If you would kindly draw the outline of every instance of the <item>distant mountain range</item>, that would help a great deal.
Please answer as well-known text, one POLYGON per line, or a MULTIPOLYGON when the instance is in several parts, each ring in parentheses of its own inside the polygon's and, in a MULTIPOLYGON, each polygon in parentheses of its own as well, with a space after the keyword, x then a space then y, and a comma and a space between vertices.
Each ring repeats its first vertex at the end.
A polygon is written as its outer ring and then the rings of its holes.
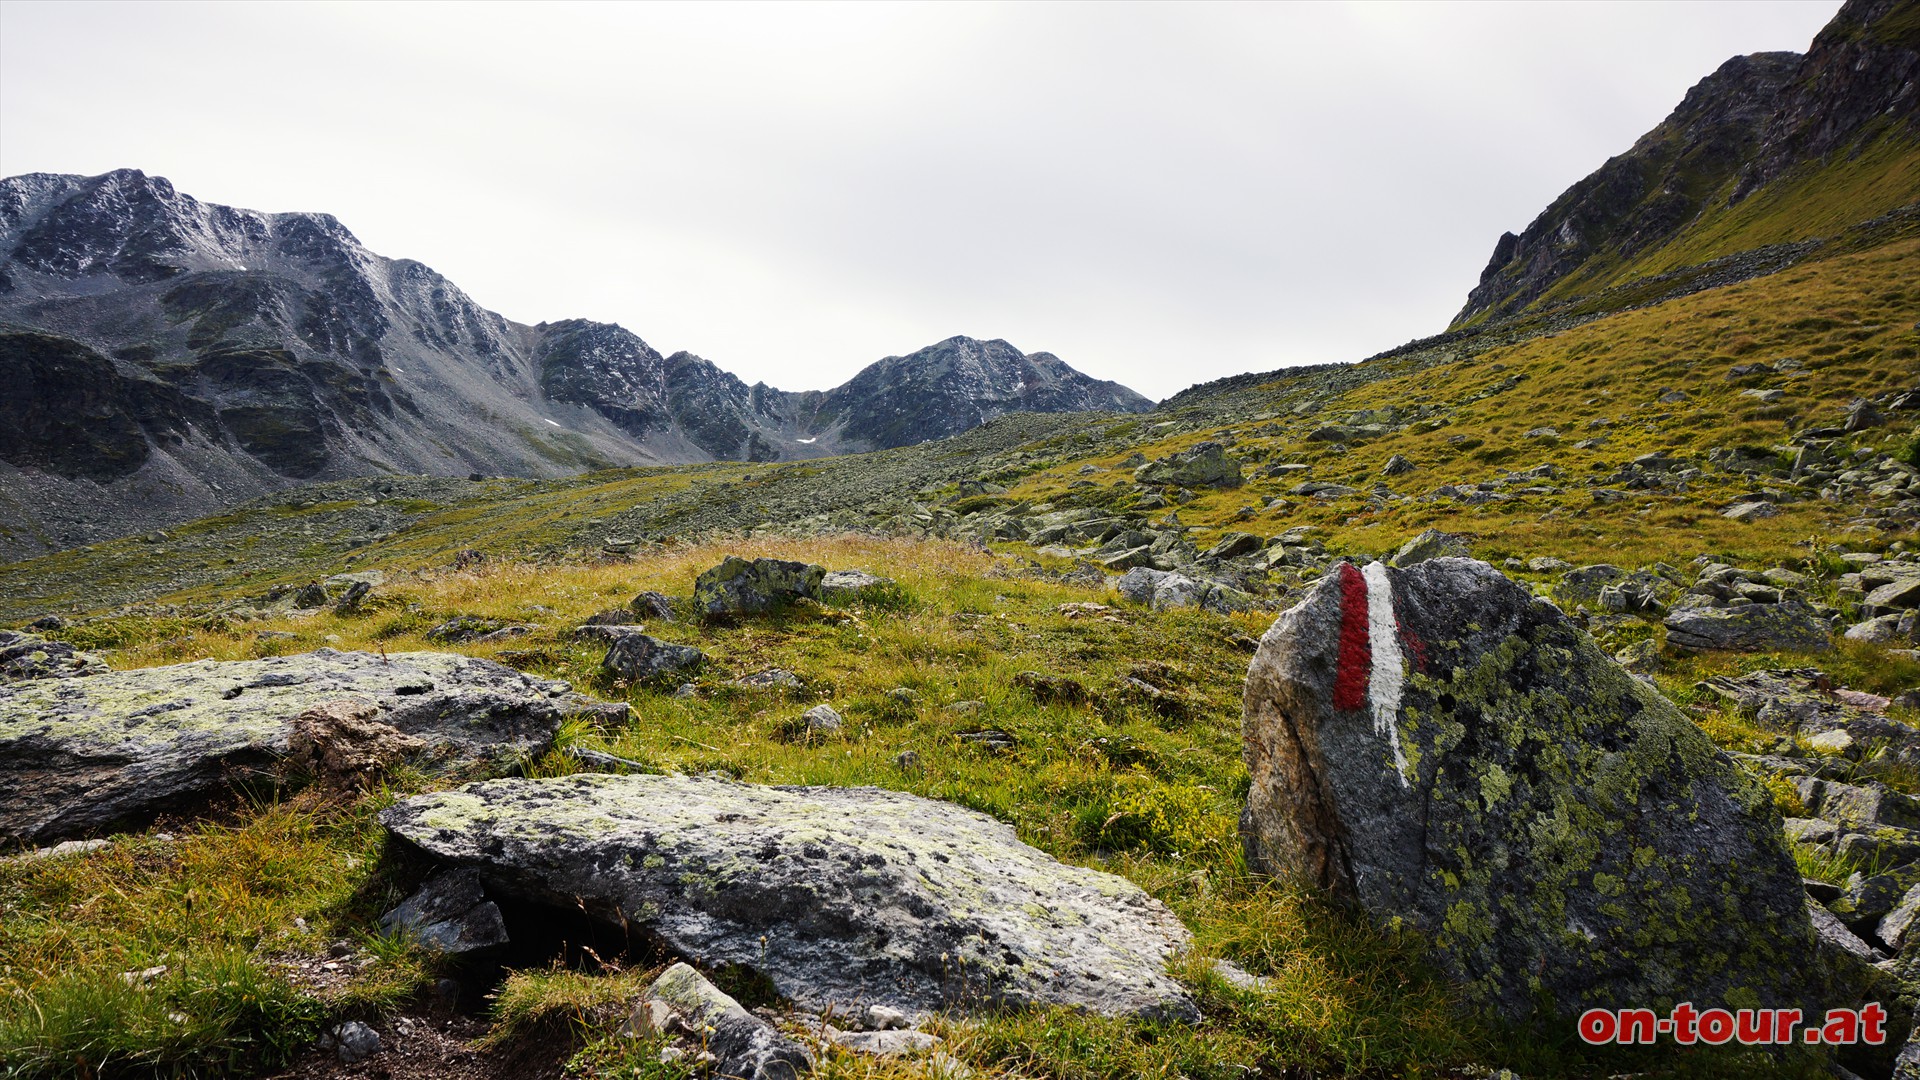
POLYGON ((1734 57, 1693 87, 1666 120, 1557 198, 1521 233, 1500 236, 1488 266, 1453 324, 1460 328, 1577 301, 1604 290, 1744 252, 1776 247, 1778 257, 1755 268, 1778 269, 1794 245, 1832 237, 1849 227, 1899 210, 1920 198, 1920 173, 1914 152, 1920 144, 1920 4, 1910 0, 1848 0, 1805 53, 1773 52, 1734 57))
POLYGON ((451 282, 421 263, 375 255, 330 215, 302 213, 267 214, 201 202, 135 169, 91 177, 33 174, 0 180, 0 534, 0 550, 17 556, 210 513, 257 494, 312 480, 385 473, 556 476, 601 467, 729 460, 775 461, 894 447, 950 436, 1008 411, 1143 411, 1153 403, 1125 387, 1085 376, 1049 353, 1024 354, 1006 342, 955 337, 904 356, 886 357, 833 390, 793 392, 745 382, 690 352, 664 357, 625 327, 578 319, 523 326, 478 306, 451 282))

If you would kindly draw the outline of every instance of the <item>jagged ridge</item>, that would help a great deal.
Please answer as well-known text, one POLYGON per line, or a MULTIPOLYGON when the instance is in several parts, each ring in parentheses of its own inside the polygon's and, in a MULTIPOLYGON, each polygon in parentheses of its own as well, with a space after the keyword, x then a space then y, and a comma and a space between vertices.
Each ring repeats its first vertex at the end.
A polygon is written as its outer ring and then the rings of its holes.
POLYGON ((610 466, 732 460, 770 461, 897 446, 949 435, 1011 410, 1140 410, 1151 404, 1125 388, 1086 377, 1048 354, 1026 356, 1006 343, 956 337, 906 357, 887 357, 837 390, 794 393, 746 383, 690 352, 665 357, 624 327, 578 319, 522 326, 479 306, 450 281, 418 262, 387 259, 366 249, 337 219, 323 214, 267 214, 200 202, 135 169, 91 177, 33 174, 0 180, 0 497, 0 553, 25 554, 193 517, 296 482, 381 473, 552 476, 610 466))

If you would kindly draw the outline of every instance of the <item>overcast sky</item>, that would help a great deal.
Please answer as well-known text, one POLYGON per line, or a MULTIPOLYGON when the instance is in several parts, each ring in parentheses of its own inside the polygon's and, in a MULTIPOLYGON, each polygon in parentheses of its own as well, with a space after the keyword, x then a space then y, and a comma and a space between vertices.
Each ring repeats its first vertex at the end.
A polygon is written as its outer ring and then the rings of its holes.
POLYGON ((1805 48, 1837 0, 1691 3, 1129 4, 292 4, 31 3, 0 1, 0 174, 143 169, 202 199, 257 209, 330 211, 380 254, 422 260, 503 315, 528 323, 574 317, 620 322, 664 352, 688 348, 747 378, 789 389, 828 388, 872 361, 957 334, 1003 338, 1159 398, 1206 378, 1304 363, 1356 359, 1446 327, 1505 229, 1518 231, 1557 194, 1658 122, 1696 81, 1736 53, 1805 48))

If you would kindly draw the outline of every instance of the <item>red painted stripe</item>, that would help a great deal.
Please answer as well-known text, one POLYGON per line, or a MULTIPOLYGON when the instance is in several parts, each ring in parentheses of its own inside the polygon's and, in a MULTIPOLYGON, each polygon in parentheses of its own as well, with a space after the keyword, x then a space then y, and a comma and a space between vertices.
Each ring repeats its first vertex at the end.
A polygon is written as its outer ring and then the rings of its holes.
POLYGON ((1367 593, 1367 584, 1361 572, 1350 563, 1342 562, 1339 570, 1342 612, 1337 673, 1332 704, 1338 709, 1354 710, 1364 707, 1369 686, 1371 658, 1367 593))

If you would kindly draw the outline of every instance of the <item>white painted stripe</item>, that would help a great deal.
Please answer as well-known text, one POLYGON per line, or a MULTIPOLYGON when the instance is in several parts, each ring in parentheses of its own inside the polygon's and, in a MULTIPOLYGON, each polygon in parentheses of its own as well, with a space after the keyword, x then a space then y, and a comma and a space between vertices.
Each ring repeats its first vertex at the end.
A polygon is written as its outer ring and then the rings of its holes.
POLYGON ((1376 561, 1364 567, 1363 575, 1367 583, 1368 625, 1371 665, 1369 686, 1371 710, 1376 733, 1389 741, 1396 769, 1400 776, 1403 788, 1409 788, 1408 767, 1398 736, 1397 719, 1404 686, 1403 656, 1398 642, 1397 621, 1393 606, 1391 586, 1386 565, 1376 561))

